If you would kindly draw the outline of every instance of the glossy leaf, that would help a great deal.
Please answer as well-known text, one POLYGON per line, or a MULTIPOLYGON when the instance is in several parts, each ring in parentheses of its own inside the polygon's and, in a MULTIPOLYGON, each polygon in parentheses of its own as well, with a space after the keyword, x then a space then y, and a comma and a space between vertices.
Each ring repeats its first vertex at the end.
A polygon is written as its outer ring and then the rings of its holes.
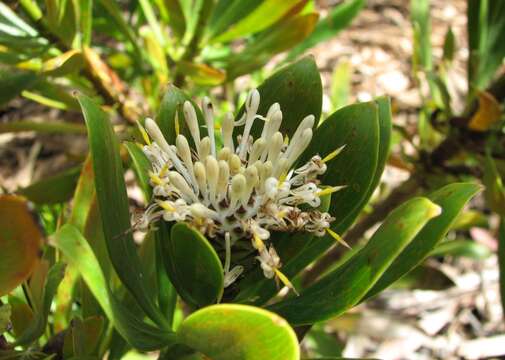
POLYGON ((156 307, 146 288, 136 247, 130 229, 130 218, 128 208, 128 202, 121 161, 119 153, 119 145, 111 124, 105 113, 90 99, 81 94, 78 98, 82 108, 88 129, 88 138, 94 171, 96 192, 109 256, 118 276, 126 287, 131 293, 148 316, 159 325, 168 328, 166 320, 156 307))
POLYGON ((37 204, 52 204, 65 202, 71 198, 76 186, 79 176, 81 170, 81 166, 76 166, 57 175, 46 178, 17 191, 29 200, 37 204))
POLYGON ((214 360, 249 360, 258 359, 281 360, 298 360, 300 355, 298 342, 294 332, 286 321, 275 314, 262 309, 249 306, 233 304, 225 304, 206 307, 192 314, 184 320, 177 332, 178 338, 184 344, 199 351, 214 360))
MULTIPOLYGON (((368 200, 380 178, 388 154, 391 122, 389 106, 389 102, 385 99, 379 103, 381 111, 377 115, 377 106, 373 103, 364 103, 347 106, 336 112, 323 122, 316 131, 311 143, 299 163, 309 160, 311 156, 318 153, 323 157, 342 145, 346 145, 343 151, 335 158, 329 162, 327 171, 322 178, 322 183, 326 185, 348 185, 348 187, 332 195, 329 213, 336 217, 333 229, 338 233, 342 234, 359 213, 368 200)), ((308 244, 292 258, 284 262, 282 271, 288 278, 292 278, 316 259, 330 247, 335 244, 335 240, 330 236, 307 238, 308 244)), ((245 290, 236 297, 242 302, 262 304, 277 292, 274 285, 265 283, 262 287, 258 289, 259 293, 253 292, 251 288, 245 290)))
POLYGON ((443 239, 464 206, 474 195, 480 191, 480 186, 473 183, 457 183, 448 185, 437 191, 427 197, 442 208, 442 214, 430 221, 416 237, 395 260, 392 265, 369 292, 365 298, 375 295, 387 287, 402 276, 407 273, 424 260, 438 243, 443 239))
POLYGON ((164 255, 167 261, 167 271, 169 276, 179 295, 187 302, 193 306, 200 307, 214 303, 221 297, 223 290, 223 269, 220 260, 213 247, 204 236, 184 223, 178 223, 172 226, 170 236, 161 240, 164 255))
POLYGON ((258 32, 267 28, 279 20, 301 0, 284 0, 282 1, 264 1, 245 17, 236 23, 230 26, 228 30, 216 36, 212 41, 215 42, 226 42, 241 37, 258 32))
MULTIPOLYGON (((261 97, 258 114, 266 115, 270 106, 276 102, 278 102, 282 111, 283 117, 282 123, 279 131, 283 134, 291 137, 304 117, 313 114, 316 120, 316 125, 321 115, 322 101, 322 84, 318 69, 313 57, 308 56, 283 68, 265 80, 258 88, 261 97)), ((262 125, 262 121, 256 121, 252 128, 251 133, 255 138, 261 133, 262 125)), ((243 105, 237 116, 238 119, 242 114, 244 110, 243 105)), ((235 130, 237 134, 242 133, 242 127, 235 130)))
POLYGON ((61 263, 55 263, 49 270, 45 279, 43 290, 41 296, 41 301, 40 308, 35 309, 33 319, 25 330, 20 336, 16 338, 16 345, 26 345, 36 340, 45 333, 47 321, 53 300, 59 285, 64 276, 65 268, 65 264, 61 263))
MULTIPOLYGON (((198 120, 201 125, 205 124, 200 108, 192 101, 188 95, 174 85, 168 85, 168 86, 161 102, 158 116, 156 120, 161 130, 169 144, 175 144, 176 135, 176 126, 178 126, 181 134, 185 135, 189 142, 194 145, 188 128, 186 124, 182 110, 182 106, 185 101, 191 101, 196 112, 198 120)), ((202 137, 206 136, 206 129, 201 127, 200 129, 202 137)))
POLYGON ((132 166, 136 175, 137 180, 144 194, 145 201, 149 202, 152 196, 152 186, 150 185, 149 174, 148 172, 151 170, 151 164, 142 150, 137 144, 131 142, 127 142, 124 144, 129 154, 132 161, 132 166))
POLYGON ((0 296, 5 295, 28 278, 39 261, 43 239, 43 235, 34 215, 31 212, 30 206, 24 198, 12 195, 0 195, 0 252, 2 255, 2 260, 0 263, 0 296))
POLYGON ((79 231, 74 226, 67 224, 60 228, 53 238, 54 245, 64 253, 70 263, 78 268, 84 280, 104 311, 108 318, 113 322, 115 327, 122 336, 133 346, 141 350, 147 351, 154 350, 173 343, 175 335, 170 331, 145 323, 143 320, 124 304, 120 302, 117 298, 111 291, 98 262, 91 248, 79 231))
POLYGON ((332 8, 326 17, 319 22, 310 36, 292 50, 287 58, 292 59, 301 54, 306 50, 313 47, 319 43, 329 39, 337 35, 342 30, 348 26, 354 18, 355 18, 367 2, 364 0, 349 0, 351 1, 346 1, 332 8))
POLYGON ((296 325, 309 324, 339 315, 353 306, 363 297, 409 243, 430 219, 440 214, 440 208, 429 200, 425 198, 415 198, 400 206, 391 213, 365 246, 342 265, 302 292, 299 297, 288 299, 267 307, 284 317, 292 324, 296 325))

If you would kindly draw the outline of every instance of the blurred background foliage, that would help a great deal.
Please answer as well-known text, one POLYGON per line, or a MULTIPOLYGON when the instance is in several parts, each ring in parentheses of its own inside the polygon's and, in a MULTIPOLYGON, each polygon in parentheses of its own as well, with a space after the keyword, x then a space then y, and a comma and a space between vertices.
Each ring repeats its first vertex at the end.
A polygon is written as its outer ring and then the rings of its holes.
MULTIPOLYGON (((8 290, 21 283, 10 295, 0 297, 0 333, 7 329, 9 334, 0 339, 0 350, 6 340, 17 339, 19 346, 14 358, 46 358, 53 348, 75 358, 104 353, 108 346, 110 359, 144 357, 131 351, 131 347, 93 312, 80 315, 73 298, 89 310, 98 306, 89 289, 79 280, 75 266, 68 266, 64 277, 59 253, 52 247, 44 247, 43 262, 35 263, 41 243, 67 219, 89 238, 100 236, 91 219, 99 217, 95 202, 86 221, 78 208, 88 209, 94 193, 86 147, 73 146, 75 139, 87 135, 74 92, 90 96, 105 108, 114 121, 114 129, 121 139, 131 139, 136 132, 135 122, 144 116, 159 113, 163 94, 171 83, 195 97, 210 93, 219 102, 220 110, 235 110, 243 101, 242 90, 258 85, 275 69, 327 43, 350 25, 363 9, 371 5, 364 0, 353 0, 324 4, 315 1, 152 0, 124 1, 94 0, 11 0, 0 3, 0 132, 6 134, 33 132, 39 136, 55 134, 68 143, 61 171, 15 189, 33 203, 42 224, 37 224, 16 198, 4 198, 1 207, 15 208, 14 216, 30 234, 25 236, 32 251, 8 290), (21 108, 37 105, 27 118, 21 108), (70 216, 69 199, 74 206, 70 216)), ((503 111, 505 96, 505 78, 503 61, 505 53, 505 2, 498 0, 467 0, 466 5, 466 31, 458 37, 450 26, 444 27, 443 44, 432 44, 432 3, 428 0, 412 0, 407 8, 411 38, 412 56, 408 64, 420 104, 407 110, 414 116, 413 126, 397 121, 393 123, 393 150, 388 160, 388 167, 400 169, 408 174, 403 180, 382 183, 344 238, 356 250, 369 239, 369 232, 395 208, 416 194, 426 193, 454 181, 478 181, 486 187, 484 194, 472 201, 470 209, 461 214, 444 241, 435 248, 426 261, 393 285, 398 290, 423 290, 448 290, 458 285, 453 272, 444 272, 445 266, 470 259, 476 264, 485 264, 493 256, 500 267, 500 285, 503 303, 505 288, 505 213, 505 125, 503 111), (460 48, 468 48, 463 87, 458 85, 454 75, 459 65, 457 58, 460 48), (475 235, 478 228, 486 235, 475 235)), ((383 319, 376 313, 382 301, 395 301, 393 292, 361 312, 357 311, 307 329, 303 348, 307 357, 341 357, 346 346, 345 334, 356 332, 374 337, 366 330, 368 317, 372 329, 383 319)), ((330 114, 353 101, 353 62, 343 59, 331 64, 331 76, 326 79, 324 113, 330 114)), ((342 247, 334 247, 296 279, 296 286, 306 286, 342 263, 351 254, 342 247)), ((140 207, 143 200, 126 174, 131 207, 140 207)), ((498 336, 504 329, 499 325, 476 335, 466 329, 469 337, 498 336)), ((496 317, 477 306, 471 311, 483 323, 496 317)), ((185 308, 179 303, 174 313, 173 323, 181 323, 185 308)), ((104 273, 114 273, 107 261, 97 257, 104 273)), ((393 97, 393 114, 402 110, 402 104, 393 97)), ((28 154, 35 159, 40 151, 35 145, 28 154)), ((145 251, 154 241, 145 241, 139 248, 145 251)), ((129 164, 126 148, 121 150, 122 159, 129 164)), ((4 230, 12 224, 9 220, 0 223, 4 230)), ((146 258, 142 266, 149 267, 151 260, 146 258)), ((9 250, 12 257, 19 258, 19 253, 9 250)), ((475 265, 479 273, 485 266, 475 265)))

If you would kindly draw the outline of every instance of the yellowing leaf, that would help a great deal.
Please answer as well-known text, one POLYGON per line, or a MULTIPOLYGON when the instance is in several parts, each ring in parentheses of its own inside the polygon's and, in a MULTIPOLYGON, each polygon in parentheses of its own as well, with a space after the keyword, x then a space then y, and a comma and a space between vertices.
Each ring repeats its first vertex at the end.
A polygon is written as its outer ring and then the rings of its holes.
POLYGON ((2 195, 0 198, 0 252, 2 257, 0 263, 0 296, 9 292, 28 278, 39 261, 43 236, 38 224, 30 211, 27 201, 22 197, 11 195, 2 195))
POLYGON ((75 49, 66 52, 60 55, 48 60, 44 62, 41 69, 44 74, 54 76, 62 76, 70 73, 79 71, 82 67, 84 62, 82 54, 80 50, 75 49))
POLYGON ((470 121, 468 125, 469 128, 476 131, 486 131, 496 122, 500 119, 501 112, 500 111, 500 106, 498 102, 492 94, 483 91, 478 93, 479 102, 479 106, 477 111, 474 115, 470 121))
POLYGON ((222 70, 211 67, 205 64, 196 64, 188 62, 179 62, 179 67, 180 71, 187 75, 196 83, 202 85, 217 85, 222 83, 225 79, 225 74, 222 70))

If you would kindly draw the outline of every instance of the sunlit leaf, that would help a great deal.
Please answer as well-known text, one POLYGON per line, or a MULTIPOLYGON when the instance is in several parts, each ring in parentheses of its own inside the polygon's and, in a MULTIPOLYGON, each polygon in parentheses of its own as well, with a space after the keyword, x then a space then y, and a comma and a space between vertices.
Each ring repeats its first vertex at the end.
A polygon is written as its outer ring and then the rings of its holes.
POLYGON ((302 292, 299 297, 291 298, 272 305, 267 308, 286 318, 291 324, 300 325, 325 320, 342 313, 357 303, 375 283, 408 244, 430 219, 440 214, 440 208, 426 198, 415 198, 400 206, 391 213, 365 246, 342 265, 302 292))
POLYGON ((177 332, 178 337, 181 342, 199 351, 214 360, 247 360, 258 359, 281 360, 299 360, 299 347, 295 333, 286 321, 275 314, 262 309, 249 306, 233 304, 224 304, 206 307, 192 314, 184 320, 177 332))

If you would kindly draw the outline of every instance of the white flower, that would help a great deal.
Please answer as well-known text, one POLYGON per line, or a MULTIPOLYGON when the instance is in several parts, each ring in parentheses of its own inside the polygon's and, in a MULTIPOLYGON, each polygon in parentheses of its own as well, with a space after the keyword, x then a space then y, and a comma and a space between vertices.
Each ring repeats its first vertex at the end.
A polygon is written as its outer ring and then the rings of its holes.
POLYGON ((322 159, 317 153, 305 164, 297 168, 293 168, 301 154, 305 151, 311 140, 315 117, 311 115, 304 117, 289 142, 279 131, 282 121, 282 112, 278 102, 272 105, 265 116, 257 115, 260 102, 260 93, 254 89, 247 97, 243 116, 235 122, 232 114, 226 114, 221 125, 222 148, 216 145, 214 120, 212 106, 208 98, 204 98, 202 108, 208 135, 202 138, 195 109, 188 100, 183 105, 184 118, 195 148, 191 150, 188 139, 184 135, 178 134, 174 145, 168 144, 157 125, 152 119, 145 119, 145 129, 140 127, 147 144, 142 149, 152 164, 150 179, 153 190, 153 200, 145 212, 141 224, 142 229, 158 220, 186 222, 210 238, 224 242, 226 253, 224 268, 225 274, 225 286, 230 285, 243 272, 243 267, 239 265, 230 270, 231 248, 237 241, 249 241, 258 254, 257 258, 266 278, 275 277, 291 288, 291 283, 280 271, 281 261, 269 240, 272 231, 305 231, 321 237, 328 231, 333 218, 327 213, 317 210, 323 195, 338 191, 341 187, 320 187, 318 177, 326 172, 326 163, 341 151, 342 147, 322 159), (253 124, 256 119, 264 122, 260 137, 255 140, 251 134, 253 124), (237 143, 233 138, 236 126, 244 126, 242 134, 237 136, 237 143))

